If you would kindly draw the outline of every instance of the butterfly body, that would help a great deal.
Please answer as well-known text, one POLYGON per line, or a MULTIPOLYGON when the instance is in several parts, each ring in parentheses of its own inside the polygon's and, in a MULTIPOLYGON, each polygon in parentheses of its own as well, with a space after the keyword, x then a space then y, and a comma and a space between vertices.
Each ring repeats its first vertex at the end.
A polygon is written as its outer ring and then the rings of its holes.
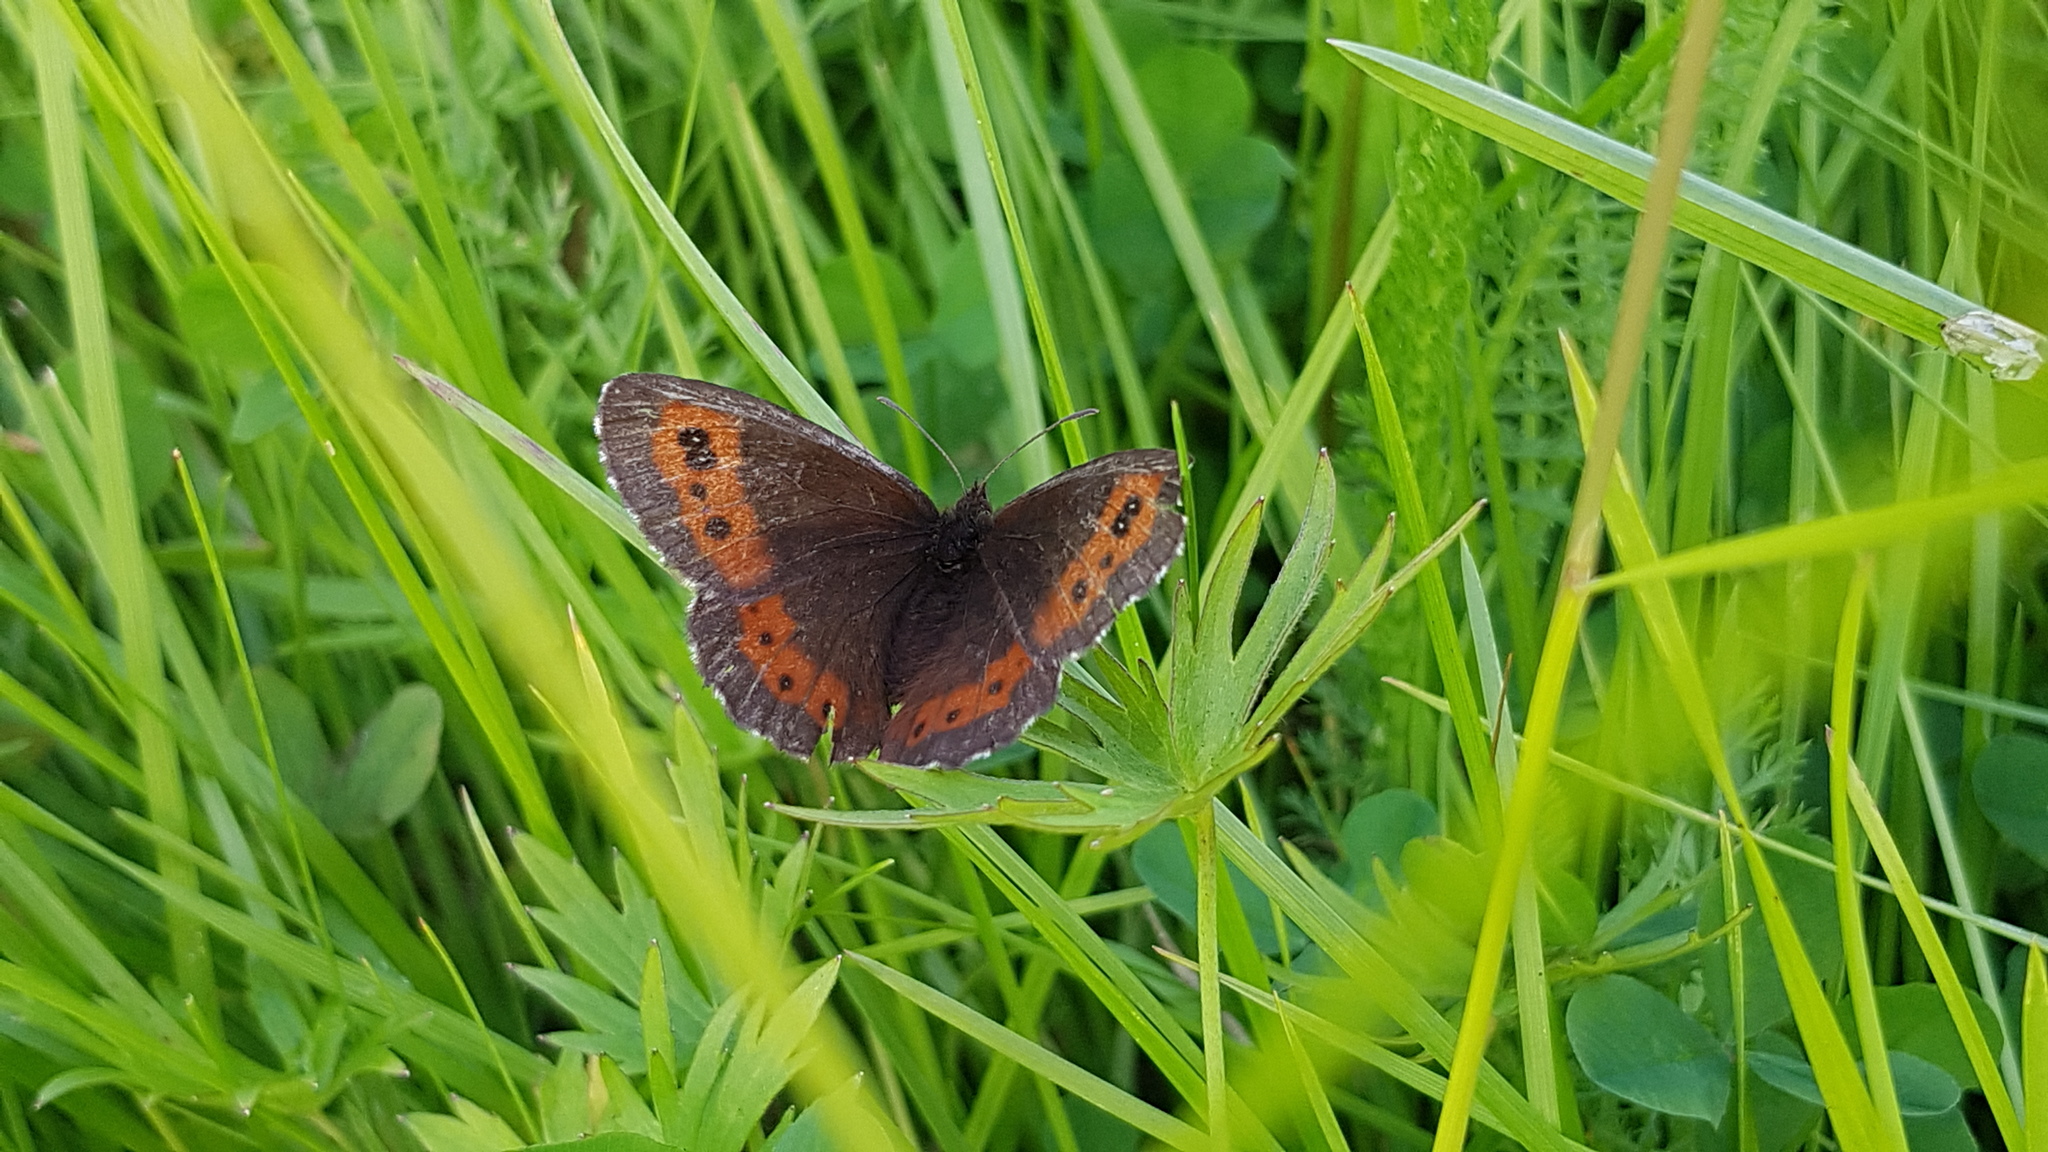
POLYGON ((1178 471, 1170 451, 1117 452, 1063 473, 997 510, 978 483, 944 511, 906 478, 859 446, 765 401, 719 385, 652 374, 629 374, 606 384, 598 405, 598 434, 606 473, 657 552, 696 592, 687 630, 698 667, 736 722, 796 756, 807 754, 830 723, 836 760, 875 752, 895 763, 956 766, 1008 743, 1055 701, 1061 663, 1096 643, 1118 610, 1154 586, 1182 545, 1178 471))

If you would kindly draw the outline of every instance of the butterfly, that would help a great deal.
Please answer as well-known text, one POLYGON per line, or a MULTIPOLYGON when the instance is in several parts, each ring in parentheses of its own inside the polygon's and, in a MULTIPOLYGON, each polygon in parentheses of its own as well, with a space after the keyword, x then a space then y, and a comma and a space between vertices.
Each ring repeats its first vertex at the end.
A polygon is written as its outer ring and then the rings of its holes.
POLYGON ((809 756, 829 723, 835 761, 870 755, 910 766, 959 766, 1010 743, 1056 699, 1062 663, 1096 644, 1120 610, 1155 586, 1181 549, 1180 475, 1173 451, 1118 451, 1059 474, 997 510, 979 481, 943 512, 916 484, 859 445, 761 399, 714 383, 636 372, 607 381, 598 401, 596 427, 604 470, 638 525, 667 566, 695 590, 687 628, 696 665, 736 723, 794 756, 809 756))

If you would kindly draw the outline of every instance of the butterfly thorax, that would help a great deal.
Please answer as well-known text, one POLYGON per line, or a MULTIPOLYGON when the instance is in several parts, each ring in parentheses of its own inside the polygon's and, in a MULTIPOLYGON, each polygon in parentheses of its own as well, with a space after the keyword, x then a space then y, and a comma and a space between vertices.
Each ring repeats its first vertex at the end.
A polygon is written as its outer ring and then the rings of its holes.
POLYGON ((928 554, 933 564, 942 572, 951 573, 959 571, 978 551, 982 540, 993 523, 992 511, 984 486, 978 483, 969 488, 952 506, 942 512, 933 530, 928 554))

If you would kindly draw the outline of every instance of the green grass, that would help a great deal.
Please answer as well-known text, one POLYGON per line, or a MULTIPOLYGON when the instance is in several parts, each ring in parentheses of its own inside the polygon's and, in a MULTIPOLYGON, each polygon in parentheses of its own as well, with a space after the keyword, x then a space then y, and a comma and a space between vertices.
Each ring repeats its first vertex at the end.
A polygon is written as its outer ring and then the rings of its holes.
POLYGON ((23 1149, 939 1149, 945 1152, 1419 1148, 2040 1149, 2048 1090, 2048 375, 2031 374, 2048 321, 2047 18, 2011 0, 1846 5, 1700 0, 1689 6, 917 0, 900 4, 347 0, 106 6, 0 3, 0 1150, 23 1149), (1190 548, 1018 745, 963 773, 794 761, 733 727, 689 663, 683 590, 648 557, 603 486, 589 425, 598 383, 625 370, 674 371, 740 385, 858 438, 948 500, 955 482, 876 397, 893 398, 976 474, 1060 413, 1095 406, 995 478, 1002 497, 1094 454, 1140 444, 1183 452, 1190 548))

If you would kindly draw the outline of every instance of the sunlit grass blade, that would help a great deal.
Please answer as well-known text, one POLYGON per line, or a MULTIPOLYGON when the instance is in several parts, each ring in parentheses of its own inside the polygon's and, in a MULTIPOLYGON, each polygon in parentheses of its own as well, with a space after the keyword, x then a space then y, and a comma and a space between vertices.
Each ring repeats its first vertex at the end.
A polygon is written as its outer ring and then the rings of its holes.
MULTIPOLYGON (((151 584, 156 577, 145 550, 118 382, 97 239, 86 178, 81 123, 74 101, 75 69, 62 20, 51 1, 31 4, 32 51, 57 235, 64 262, 67 297, 85 401, 96 509, 77 509, 81 522, 96 513, 97 522, 90 533, 102 574, 109 586, 124 675, 141 706, 130 716, 149 811, 156 822, 179 837, 188 833, 190 817, 178 752, 165 713, 168 698, 151 584)), ((217 1019, 217 992, 210 942, 196 924, 174 911, 165 925, 177 984, 208 1019, 217 1019)), ((196 885, 196 877, 184 862, 165 860, 164 873, 169 884, 196 885)))
MULTIPOLYGON (((729 870, 701 857, 677 825, 627 739, 609 690, 579 630, 572 629, 581 699, 545 702, 557 716, 576 715, 588 718, 586 723, 564 723, 564 729, 586 743, 580 749, 633 857, 648 874, 663 877, 652 893, 678 937, 701 943, 703 960, 725 987, 751 989, 774 1007, 799 984, 785 957, 759 924, 757 913, 729 870), (693 933, 691 925, 720 923, 728 929, 718 933, 693 933)), ((853 1075, 852 1059, 836 1019, 822 1017, 810 1035, 815 1054, 794 1079, 800 1091, 815 1102, 825 1100, 853 1075)), ((863 1093, 835 1098, 837 1106, 880 1115, 863 1093)))
POLYGON ((2022 1008, 2024 1064, 2023 1076, 2026 1123, 2024 1147, 2032 1152, 2048 1148, 2048 970, 2044 970, 2041 947, 2037 945, 2027 949, 2022 1008))
MULTIPOLYGON (((492 522, 404 408, 393 403, 387 366, 346 308, 322 294, 324 258, 275 188, 259 185, 276 171, 263 155, 238 154, 258 183, 245 190, 262 209, 244 220, 244 231, 231 237, 131 88, 76 18, 67 26, 90 85, 115 109, 157 166, 190 224, 204 240, 315 435, 387 564, 475 710, 523 806, 528 825, 541 835, 560 836, 496 669, 482 659, 483 640, 465 601, 459 596, 435 605, 365 481, 353 455, 298 373, 302 358, 330 397, 346 397, 337 413, 359 433, 367 426, 391 446, 391 462, 405 470, 415 489, 437 494, 427 511, 452 536, 462 540, 459 563, 492 573, 489 583, 498 601, 520 602, 531 590, 521 578, 522 567, 497 550, 503 543, 484 526, 492 522), (251 257, 244 240, 262 254, 303 268, 297 280, 251 257)), ((204 52, 179 55, 172 46, 193 35, 191 28, 172 25, 150 40, 182 92, 220 128, 222 141, 254 145, 240 108, 226 97, 211 74, 190 67, 204 52)), ((439 586, 457 583, 445 553, 410 501, 400 499, 393 506, 439 586)), ((373 452, 361 461, 389 493, 401 493, 405 487, 373 452)), ((542 659, 528 669, 537 680, 551 679, 555 665, 542 659)), ((539 611, 516 612, 529 620, 539 611)))
POLYGON ((1288 1010, 1289 1006, 1276 992, 1271 996, 1275 1012, 1280 1020, 1297 1077, 1304 1093, 1308 1098, 1327 1152, 1350 1152, 1350 1144, 1343 1134, 1323 1086, 1322 1079, 1300 1039, 1288 1010))
POLYGON ((1732 537, 1618 569, 1595 579, 1588 587, 1597 592, 1643 582, 1730 571, 1871 548, 1921 536, 1942 523, 2048 501, 2048 461, 2031 461, 2010 466, 1950 494, 1895 502, 1886 506, 1732 537))
MULTIPOLYGON (((1550 979, 1546 970, 1540 911, 1537 901, 1537 878, 1532 870, 1517 888, 1511 929, 1517 1013, 1520 1027, 1527 1096, 1539 1112, 1554 1125, 1562 1119, 1550 979)), ((1487 699, 1495 701, 1488 772, 1497 774, 1501 792, 1510 791, 1518 757, 1512 710, 1506 693, 1506 678, 1496 646, 1485 590, 1470 548, 1461 539, 1459 555, 1464 597, 1468 607, 1481 688, 1487 699)))
POLYGON ((1853 730, 1856 659, 1861 640, 1868 567, 1860 564, 1845 594, 1835 653, 1835 669, 1830 708, 1829 754, 1830 836, 1835 865, 1834 887, 1851 1008, 1863 1054, 1862 1065, 1879 1121, 1891 1146, 1903 1148, 1907 1141, 1876 1000, 1862 909, 1862 892, 1854 880, 1862 854, 1851 822, 1849 734, 1853 730))
MULTIPOLYGON (((1668 578, 1649 578, 1631 590, 1652 644, 1672 684, 1692 737, 1706 759, 1709 772, 1743 839, 1746 865, 1807 1055, 1837 1127, 1876 1148, 1881 1137, 1876 1113, 1834 1011, 1761 849, 1750 835, 1753 829, 1731 772, 1710 696, 1668 578)), ((1654 566, 1655 547, 1626 469, 1616 466, 1609 474, 1602 518, 1619 567, 1624 570, 1654 566)), ((1597 413, 1590 380, 1573 342, 1562 341, 1582 438, 1590 442, 1597 413)))
MULTIPOLYGON (((1957 1031, 1994 1122, 2010 1148, 2032 1147, 2028 1140, 2031 1127, 2024 1133, 1996 1055, 1992 1051, 1947 950, 1879 806, 1852 762, 1848 767, 1846 787, 1856 818, 1893 890, 1913 937, 1927 959, 1929 969, 1957 1031)), ((2027 991, 2031 998, 2034 973, 2029 969, 2027 991)), ((2033 1068, 2033 1053, 2029 1051, 2027 1066, 2033 1068)), ((2032 1041, 2030 1031, 2023 1043, 2032 1041)))
MULTIPOLYGON (((1588 782, 1648 808, 1661 811, 1708 829, 1718 829, 1725 818, 1636 784, 1564 753, 1554 753, 1559 767, 1588 782)), ((2048 937, 1923 894, 1918 899, 1929 911, 2018 944, 2048 947, 2048 937)), ((1748 828, 1735 826, 1731 833, 1767 853, 1832 875, 1835 866, 1832 860, 1748 828)), ((1441 713, 1448 707, 1443 698, 1390 678, 1389 684, 1441 713)), ((1871 891, 1895 896, 1895 888, 1883 878, 1857 872, 1852 879, 1871 891)), ((1525 739, 1519 735, 1514 737, 1519 745, 1525 739)))

